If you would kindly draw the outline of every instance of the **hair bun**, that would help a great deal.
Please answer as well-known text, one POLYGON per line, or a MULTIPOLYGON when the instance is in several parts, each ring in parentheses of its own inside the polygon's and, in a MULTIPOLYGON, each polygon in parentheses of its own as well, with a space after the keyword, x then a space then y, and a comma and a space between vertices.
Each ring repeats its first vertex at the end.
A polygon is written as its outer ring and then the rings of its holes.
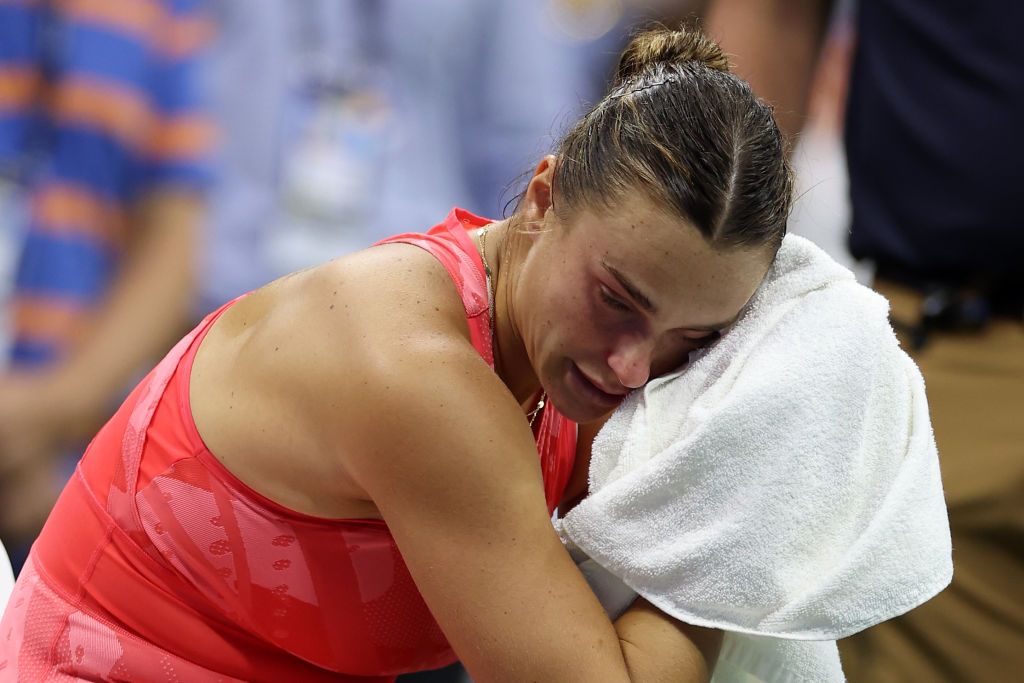
POLYGON ((718 44, 696 29, 686 29, 672 30, 665 28, 656 28, 643 31, 635 35, 621 56, 616 73, 616 81, 620 83, 638 75, 646 69, 659 64, 684 64, 690 62, 698 62, 712 69, 727 73, 731 71, 727 58, 718 44))

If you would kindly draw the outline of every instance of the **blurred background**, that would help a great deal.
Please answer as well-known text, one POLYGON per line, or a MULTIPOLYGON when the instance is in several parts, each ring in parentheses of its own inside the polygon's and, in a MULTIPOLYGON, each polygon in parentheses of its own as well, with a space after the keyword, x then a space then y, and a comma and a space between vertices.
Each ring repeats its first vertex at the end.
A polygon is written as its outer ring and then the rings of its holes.
MULTIPOLYGON (((920 88, 937 88, 946 107, 970 109, 972 88, 983 82, 992 96, 985 104, 1020 114, 1024 77, 1019 47, 992 25, 1020 26, 1020 11, 992 1, 967 11, 958 3, 863 0, 501 0, 0 0, 0 535, 17 569, 88 439, 144 371, 208 310, 282 275, 366 246, 395 233, 427 230, 456 205, 493 218, 507 214, 525 176, 566 127, 604 92, 613 61, 634 28, 655 20, 671 25, 696 22, 721 43, 758 93, 775 104, 778 121, 791 140, 798 192, 789 230, 814 240, 867 284, 875 284, 875 258, 853 259, 848 245, 853 215, 844 132, 851 68, 862 40, 863 81, 912 92, 916 77, 889 73, 898 66, 920 69, 920 88), (912 55, 883 52, 896 43, 912 55)), ((888 663, 853 680, 974 680, 969 664, 945 663, 909 679, 888 663)), ((910 110, 913 123, 935 130, 951 112, 924 106, 910 110)), ((992 617, 1017 634, 1022 624, 1019 595, 992 617)), ((1005 493, 1018 537, 1023 526, 1019 488, 1005 493)), ((884 111, 871 125, 886 122, 883 95, 860 92, 861 100, 884 111)), ((843 657, 881 658, 885 646, 869 642, 866 650, 843 657)), ((997 243, 1021 264, 1020 237, 997 243)), ((1020 151, 1019 117, 1013 130, 1001 131, 1013 151, 1020 151)), ((964 202, 962 230, 970 230, 974 198, 964 202)), ((1016 166, 995 187, 1024 179, 1016 166)), ((458 680, 455 670, 418 680, 458 680)), ((1002 223, 1020 235, 1019 216, 1002 223)), ((932 160, 927 143, 912 153, 932 160)), ((987 657, 1010 662, 986 644, 987 657)), ((1021 382, 1009 403, 1020 406, 1021 382)), ((929 640, 913 630, 903 640, 929 640)), ((1024 461, 1020 440, 1011 454, 1024 461)), ((914 273, 929 270, 911 258, 914 273)))

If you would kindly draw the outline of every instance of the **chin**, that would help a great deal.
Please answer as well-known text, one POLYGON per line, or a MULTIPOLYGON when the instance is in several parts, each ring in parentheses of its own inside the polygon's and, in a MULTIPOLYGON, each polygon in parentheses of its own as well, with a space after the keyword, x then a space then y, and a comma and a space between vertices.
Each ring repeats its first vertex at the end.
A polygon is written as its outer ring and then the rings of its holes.
POLYGON ((586 424, 594 422, 606 417, 613 412, 618 406, 610 408, 601 408, 591 405, 585 405, 579 402, 574 402, 570 405, 566 405, 556 398, 551 399, 552 404, 562 415, 578 424, 586 424))
POLYGON ((615 410, 627 395, 613 397, 596 389, 576 370, 572 361, 567 361, 564 370, 559 375, 558 380, 544 383, 548 390, 549 400, 562 415, 577 423, 583 424, 600 419, 615 410))
POLYGON ((582 406, 575 402, 566 403, 558 398, 553 398, 549 396, 549 400, 552 406, 557 409, 559 413, 575 423, 580 424, 586 424, 597 420, 603 417, 604 413, 599 413, 595 408, 591 407, 582 406))

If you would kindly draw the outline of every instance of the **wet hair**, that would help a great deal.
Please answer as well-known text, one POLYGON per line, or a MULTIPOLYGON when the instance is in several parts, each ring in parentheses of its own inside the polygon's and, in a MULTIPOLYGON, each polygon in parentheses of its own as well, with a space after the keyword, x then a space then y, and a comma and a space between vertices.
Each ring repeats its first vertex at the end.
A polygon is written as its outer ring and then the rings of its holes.
POLYGON ((777 251, 784 236, 793 192, 793 182, 784 142, 769 105, 755 97, 749 85, 729 71, 729 62, 718 45, 695 29, 675 30, 659 27, 636 34, 622 54, 609 93, 566 134, 557 148, 558 161, 553 182, 560 214, 595 205, 613 208, 617 199, 640 189, 659 205, 695 225, 712 246, 719 247, 767 247, 777 251))

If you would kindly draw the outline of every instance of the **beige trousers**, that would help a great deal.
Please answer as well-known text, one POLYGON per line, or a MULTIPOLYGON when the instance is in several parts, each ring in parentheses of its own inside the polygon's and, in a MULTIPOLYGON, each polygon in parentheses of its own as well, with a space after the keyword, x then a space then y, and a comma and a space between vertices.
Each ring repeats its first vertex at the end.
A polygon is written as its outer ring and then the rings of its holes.
MULTIPOLYGON (((954 577, 950 587, 917 609, 840 642, 844 667, 851 683, 940 682, 994 683, 1024 680, 1024 322, 998 318, 980 333, 933 333, 921 352, 909 351, 923 372, 937 443, 952 534, 954 577)), ((875 288, 892 302, 892 320, 913 324, 919 319, 920 294, 887 282, 876 282, 875 288)))

